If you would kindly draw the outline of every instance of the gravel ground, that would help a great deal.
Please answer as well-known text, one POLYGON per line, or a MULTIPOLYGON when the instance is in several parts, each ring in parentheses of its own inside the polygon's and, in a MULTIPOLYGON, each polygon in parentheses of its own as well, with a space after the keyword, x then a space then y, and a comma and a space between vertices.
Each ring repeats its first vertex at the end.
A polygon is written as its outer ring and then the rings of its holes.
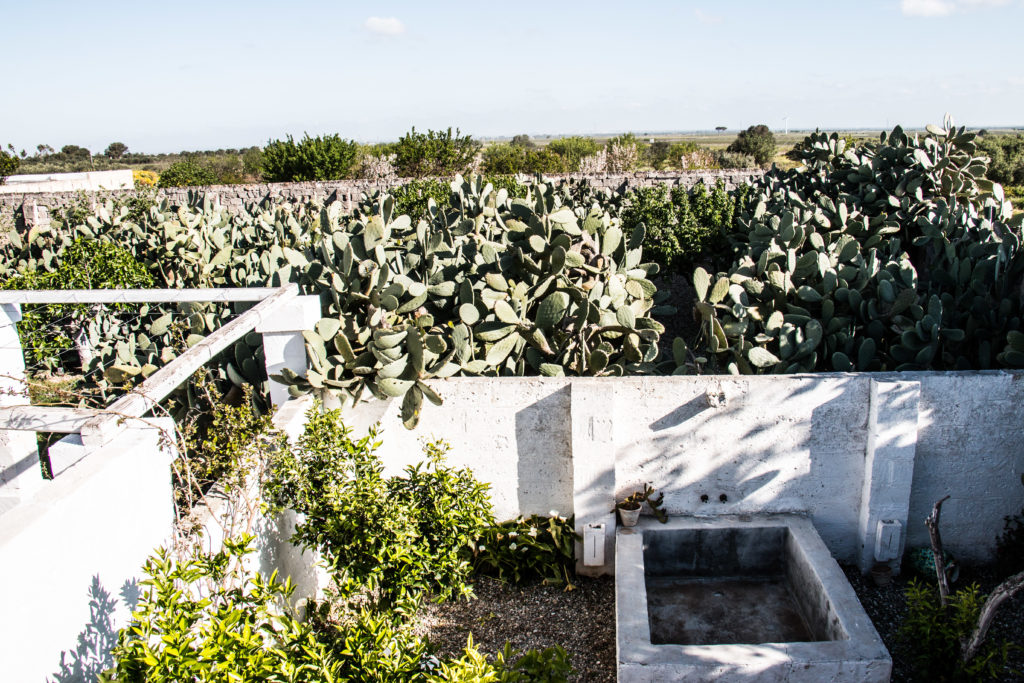
MULTIPOLYGON (((906 610, 906 601, 904 593, 910 575, 905 574, 894 579, 887 587, 876 587, 870 577, 863 577, 856 567, 844 566, 844 571, 893 658, 894 666, 892 682, 916 681, 908 659, 904 657, 905 651, 897 639, 897 632, 906 610)), ((1001 605, 986 640, 993 642, 1004 640, 1017 644, 1018 648, 1011 656, 1009 662, 1010 669, 1015 672, 1024 672, 1024 591, 1001 605)), ((951 589, 955 590, 976 582, 984 594, 990 592, 999 582, 993 570, 964 568, 958 581, 951 589)), ((1007 673, 1000 681, 1019 683, 1024 681, 1024 673, 1007 673)))
MULTIPOLYGON (((591 579, 579 577, 574 592, 544 585, 510 586, 489 578, 480 578, 475 581, 476 600, 429 605, 421 610, 417 633, 428 637, 446 656, 459 656, 470 633, 480 651, 493 655, 501 650, 507 641, 520 650, 561 645, 570 653, 577 674, 569 680, 588 683, 615 682, 614 580, 610 577, 591 579)), ((894 659, 893 681, 897 683, 916 681, 904 648, 898 641, 897 632, 906 610, 905 590, 910 575, 897 576, 888 586, 878 587, 855 567, 843 566, 844 572, 894 659)), ((1024 683, 1024 659, 1024 592, 1001 605, 988 636, 989 640, 1006 640, 1018 646, 1009 659, 1010 671, 999 681, 1024 683)), ((954 589, 976 582, 984 593, 990 592, 1000 581, 991 569, 964 568, 954 589)))
POLYGON ((616 679, 615 650, 615 601, 614 580, 610 577, 592 579, 578 576, 575 590, 565 591, 563 587, 539 585, 513 586, 481 576, 473 582, 478 599, 426 605, 421 611, 417 633, 429 638, 445 656, 460 656, 469 634, 480 651, 492 655, 500 651, 507 641, 520 650, 560 645, 570 654, 573 667, 578 673, 569 680, 590 683, 613 683, 616 679))

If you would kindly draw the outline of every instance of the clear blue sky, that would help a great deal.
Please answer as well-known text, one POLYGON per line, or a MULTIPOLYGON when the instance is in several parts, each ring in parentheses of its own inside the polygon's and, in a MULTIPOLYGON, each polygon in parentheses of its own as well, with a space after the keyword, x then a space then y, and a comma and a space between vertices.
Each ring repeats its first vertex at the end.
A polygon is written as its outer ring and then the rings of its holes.
POLYGON ((543 2, 231 2, 176 0, 172 2, 75 2, 1 0, 0 17, 5 28, 0 74, 0 142, 33 151, 37 144, 79 144, 99 153, 115 139, 142 153, 248 146, 292 134, 336 133, 361 141, 394 140, 414 125, 420 130, 456 126, 476 136, 709 129, 722 124, 734 129, 762 122, 781 130, 788 115, 790 128, 921 126, 951 112, 958 124, 989 127, 1024 124, 1024 59, 1021 52, 1024 0, 719 1, 543 2))

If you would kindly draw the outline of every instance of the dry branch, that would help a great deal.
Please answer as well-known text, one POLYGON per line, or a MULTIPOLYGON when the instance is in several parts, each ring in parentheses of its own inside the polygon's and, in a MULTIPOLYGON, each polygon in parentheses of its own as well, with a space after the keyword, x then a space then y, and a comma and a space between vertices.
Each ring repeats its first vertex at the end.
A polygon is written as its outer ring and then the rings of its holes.
POLYGON ((963 643, 963 649, 962 660, 967 663, 976 655, 981 646, 998 609, 1003 602, 1011 597, 1024 586, 1024 572, 1020 572, 1001 583, 989 596, 982 607, 978 623, 972 634, 970 639, 963 643))
POLYGON ((942 504, 951 497, 947 495, 935 503, 931 514, 926 518, 925 523, 929 531, 934 563, 939 589, 941 606, 948 607, 949 584, 945 569, 945 560, 939 528, 939 524, 942 504))

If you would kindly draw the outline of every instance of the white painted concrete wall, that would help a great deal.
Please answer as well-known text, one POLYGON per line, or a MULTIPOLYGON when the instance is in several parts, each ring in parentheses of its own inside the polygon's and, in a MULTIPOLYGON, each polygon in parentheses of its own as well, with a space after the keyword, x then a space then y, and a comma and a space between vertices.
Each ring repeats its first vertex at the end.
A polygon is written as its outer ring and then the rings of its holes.
POLYGON ((1019 514, 1024 507, 1024 489, 1021 485, 1021 475, 1024 471, 1024 373, 912 373, 921 383, 921 404, 918 419, 918 440, 910 507, 909 546, 927 546, 928 536, 924 522, 936 500, 948 494, 952 497, 942 507, 941 528, 943 543, 959 559, 974 561, 991 558, 995 550, 995 536, 1003 530, 1003 516, 1019 514))
MULTIPOLYGON (((410 433, 401 426, 398 401, 366 403, 347 413, 349 423, 361 431, 378 419, 383 425, 382 456, 392 474, 422 458, 417 439, 437 436, 452 442, 451 463, 470 465, 491 487, 497 515, 506 518, 554 509, 566 514, 574 510, 574 458, 600 459, 602 420, 608 421, 614 440, 614 490, 620 498, 647 481, 666 493, 665 506, 670 514, 706 515, 796 511, 808 513, 838 560, 871 564, 878 520, 893 517, 902 522, 911 546, 928 544, 923 521, 933 501, 950 492, 954 497, 943 510, 943 539, 956 556, 968 561, 991 560, 1003 517, 1024 508, 1022 428, 1024 424, 1024 373, 969 373, 835 374, 744 377, 717 376, 601 379, 523 378, 454 378, 431 383, 446 401, 442 407, 425 405, 419 427, 410 433), (588 394, 602 397, 597 403, 573 401, 573 389, 585 386, 588 394), (882 388, 874 392, 877 414, 871 414, 872 382, 882 388)), ((602 502, 611 498, 575 487, 577 506, 583 494, 602 502)), ((590 486, 610 486, 597 472, 585 472, 590 486)), ((600 505, 589 505, 587 515, 597 518, 600 505)))
POLYGON ((508 519, 519 515, 548 514, 552 509, 568 515, 573 507, 573 471, 569 414, 570 380, 554 378, 459 378, 435 383, 446 399, 441 407, 425 402, 418 429, 408 431, 401 422, 400 401, 364 403, 346 413, 346 422, 362 435, 373 422, 381 421, 383 446, 380 452, 389 476, 400 474, 404 466, 423 461, 422 441, 438 438, 448 441, 452 447, 448 459, 450 466, 471 466, 479 479, 490 484, 495 513, 499 518, 508 519))
POLYGON ((55 192, 113 190, 135 188, 132 170, 112 170, 69 173, 10 175, 4 184, 0 185, 0 194, 50 193, 55 192))
POLYGON ((7 681, 94 681, 98 672, 110 665, 108 654, 138 595, 142 564, 156 546, 167 543, 173 522, 170 462, 174 454, 160 448, 160 429, 128 429, 103 449, 91 453, 52 481, 46 482, 34 496, 0 516, 0 662, 0 679, 7 681))

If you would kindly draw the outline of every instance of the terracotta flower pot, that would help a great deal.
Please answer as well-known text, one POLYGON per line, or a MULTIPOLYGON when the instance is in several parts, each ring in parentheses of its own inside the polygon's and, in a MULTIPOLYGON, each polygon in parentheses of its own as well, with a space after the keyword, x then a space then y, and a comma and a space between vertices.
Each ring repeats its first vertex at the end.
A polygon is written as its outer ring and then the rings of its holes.
POLYGON ((873 581, 877 587, 883 587, 889 584, 892 579, 892 569, 888 564, 878 563, 873 566, 870 573, 873 581))
POLYGON ((628 527, 632 527, 636 525, 639 519, 641 508, 639 506, 634 509, 619 508, 618 510, 620 519, 623 526, 628 527))

